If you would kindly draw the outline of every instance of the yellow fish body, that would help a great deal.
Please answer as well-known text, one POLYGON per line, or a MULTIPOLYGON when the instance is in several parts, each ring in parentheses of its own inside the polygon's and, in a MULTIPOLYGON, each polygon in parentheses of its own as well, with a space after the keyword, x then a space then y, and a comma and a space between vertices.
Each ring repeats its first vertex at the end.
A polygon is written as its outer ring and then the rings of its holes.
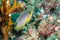
POLYGON ((24 25, 30 21, 33 13, 33 11, 31 11, 31 13, 22 14, 17 20, 16 22, 17 24, 15 28, 17 31, 18 31, 22 29, 24 28, 22 27, 26 26, 24 25))

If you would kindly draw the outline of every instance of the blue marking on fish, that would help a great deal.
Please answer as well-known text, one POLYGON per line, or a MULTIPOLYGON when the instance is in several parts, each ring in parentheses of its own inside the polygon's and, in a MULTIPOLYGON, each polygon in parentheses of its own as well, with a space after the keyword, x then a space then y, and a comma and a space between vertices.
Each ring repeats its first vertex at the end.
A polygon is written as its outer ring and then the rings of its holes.
POLYGON ((21 17, 20 15, 16 21, 17 25, 17 27, 20 27, 26 20, 26 19, 29 15, 29 13, 24 13, 26 14, 22 14, 21 17))

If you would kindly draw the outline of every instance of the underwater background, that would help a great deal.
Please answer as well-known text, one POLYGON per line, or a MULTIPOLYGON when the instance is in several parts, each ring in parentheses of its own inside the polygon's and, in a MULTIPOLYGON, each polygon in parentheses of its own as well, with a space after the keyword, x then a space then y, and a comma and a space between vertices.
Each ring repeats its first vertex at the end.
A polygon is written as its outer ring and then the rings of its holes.
MULTIPOLYGON (((13 24, 10 31, 9 32, 9 40, 60 40, 60 0, 17 0, 18 2, 23 3, 24 3, 25 6, 22 8, 18 8, 14 10, 12 11, 14 12, 10 12, 12 13, 8 16, 11 16, 11 21, 12 19, 13 24)), ((11 0, 10 5, 12 6, 14 2, 15 1, 11 0)), ((0 31, 0 40, 2 40, 2 34, 0 31)), ((1 0, 0 1, 0 6, 2 4, 1 0)), ((7 23, 6 22, 6 24, 7 24, 7 23)))

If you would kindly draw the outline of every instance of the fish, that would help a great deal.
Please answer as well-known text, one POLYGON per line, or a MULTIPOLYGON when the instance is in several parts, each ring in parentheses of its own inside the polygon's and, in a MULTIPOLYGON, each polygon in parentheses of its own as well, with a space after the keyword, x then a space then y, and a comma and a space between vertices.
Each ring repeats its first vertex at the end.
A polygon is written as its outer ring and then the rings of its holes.
POLYGON ((31 20, 32 16, 33 13, 31 13, 33 12, 29 13, 28 12, 23 14, 17 18, 16 23, 17 24, 15 28, 17 31, 22 30, 26 23, 27 23, 31 20))

